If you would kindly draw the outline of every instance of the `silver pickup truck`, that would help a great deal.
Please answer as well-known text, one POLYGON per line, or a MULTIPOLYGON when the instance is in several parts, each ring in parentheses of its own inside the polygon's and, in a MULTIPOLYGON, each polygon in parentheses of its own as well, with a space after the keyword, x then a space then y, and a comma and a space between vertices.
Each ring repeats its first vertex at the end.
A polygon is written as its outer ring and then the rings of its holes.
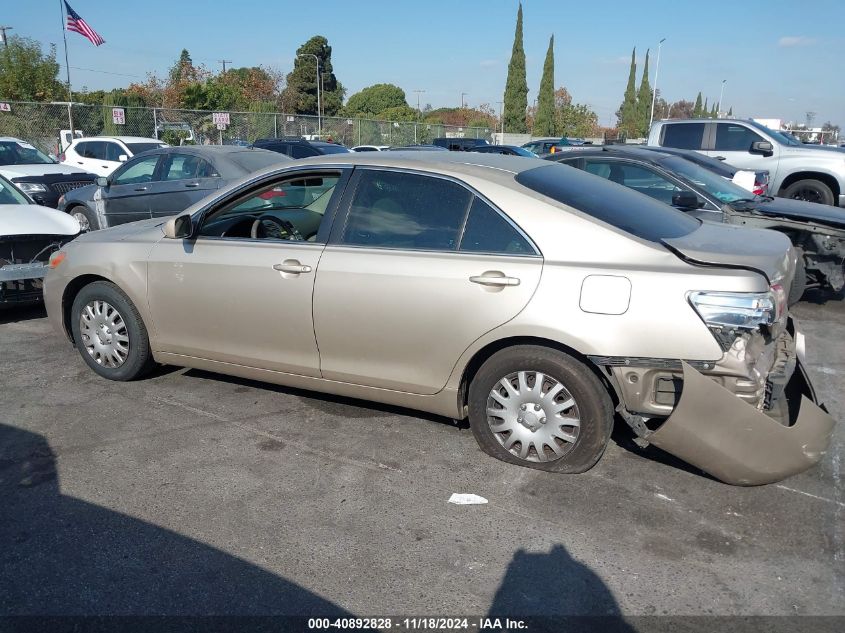
POLYGON ((670 120, 654 122, 646 144, 654 146, 696 150, 708 156, 724 160, 737 168, 749 170, 768 170, 770 176, 769 193, 777 196, 845 207, 845 149, 804 145, 792 138, 750 120, 670 120))

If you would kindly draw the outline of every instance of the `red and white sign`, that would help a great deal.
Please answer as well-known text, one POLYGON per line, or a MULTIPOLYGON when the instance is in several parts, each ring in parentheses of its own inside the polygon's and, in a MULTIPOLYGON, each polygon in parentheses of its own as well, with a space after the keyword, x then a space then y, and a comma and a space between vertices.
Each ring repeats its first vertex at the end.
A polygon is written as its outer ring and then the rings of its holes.
POLYGON ((122 108, 112 108, 112 113, 113 123, 119 125, 125 125, 125 110, 122 108))
POLYGON ((230 123, 230 117, 228 112, 215 112, 212 116, 213 121, 218 127, 221 125, 228 126, 230 123))
POLYGON ((3 102, 1 103, 0 104, 0 111, 9 112, 11 111, 11 107, 9 103, 3 102))

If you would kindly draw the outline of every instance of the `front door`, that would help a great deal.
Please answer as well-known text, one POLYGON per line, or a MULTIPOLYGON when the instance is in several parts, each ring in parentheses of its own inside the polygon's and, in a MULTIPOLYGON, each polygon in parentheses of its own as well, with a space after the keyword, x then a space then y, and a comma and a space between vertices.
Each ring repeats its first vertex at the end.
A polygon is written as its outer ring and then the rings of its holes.
POLYGON ((504 216, 463 185, 452 180, 413 172, 357 168, 345 226, 338 226, 320 261, 314 293, 314 319, 323 378, 420 394, 434 394, 444 387, 459 356, 480 336, 518 315, 537 287, 543 260, 528 239, 504 216))
POLYGON ((154 326, 155 350, 307 376, 319 376, 319 358, 312 321, 312 297, 315 275, 330 225, 335 200, 344 181, 341 170, 298 172, 296 176, 280 176, 232 196, 209 208, 203 217, 197 217, 194 238, 185 240, 163 239, 154 246, 148 261, 148 298, 154 326))
POLYGON ((150 196, 149 203, 153 217, 165 217, 177 214, 216 190, 220 181, 220 176, 209 161, 196 155, 173 152, 164 155, 159 170, 159 175, 148 194, 150 196))
POLYGON ((95 203, 99 203, 105 216, 105 226, 113 226, 152 217, 149 195, 156 184, 156 167, 161 155, 154 154, 131 159, 115 172, 109 180, 109 186, 98 189, 95 193, 95 203))
POLYGON ((708 156, 720 159, 737 168, 756 171, 768 170, 771 184, 777 182, 777 172, 780 147, 777 143, 773 143, 773 155, 765 156, 761 154, 751 153, 751 145, 755 142, 768 140, 744 124, 733 122, 720 122, 715 124, 714 149, 706 152, 708 156))

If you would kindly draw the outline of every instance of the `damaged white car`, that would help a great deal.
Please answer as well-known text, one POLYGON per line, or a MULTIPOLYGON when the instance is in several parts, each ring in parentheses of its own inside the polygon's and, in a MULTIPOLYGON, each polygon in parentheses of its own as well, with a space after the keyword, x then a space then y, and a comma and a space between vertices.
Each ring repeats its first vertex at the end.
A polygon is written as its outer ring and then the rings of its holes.
POLYGON ((37 205, 5 178, 0 175, 0 306, 9 304, 41 300, 42 294, 42 282, 49 265, 50 256, 65 244, 80 234, 79 221, 64 213, 50 208, 37 205))

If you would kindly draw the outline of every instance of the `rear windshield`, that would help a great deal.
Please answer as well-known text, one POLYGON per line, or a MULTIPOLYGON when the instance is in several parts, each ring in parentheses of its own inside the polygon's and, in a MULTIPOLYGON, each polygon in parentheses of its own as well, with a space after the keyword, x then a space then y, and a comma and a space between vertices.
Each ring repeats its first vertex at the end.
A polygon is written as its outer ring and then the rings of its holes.
POLYGON ((134 155, 150 150, 166 147, 166 145, 162 143, 157 143, 149 142, 147 143, 128 143, 126 144, 128 148, 132 153, 134 155))
POLYGON ((283 162, 288 162, 288 159, 282 154, 266 151, 257 151, 245 150, 245 151, 229 153, 227 156, 233 163, 241 167, 247 172, 251 172, 283 162))
POLYGON ((669 206, 637 192, 568 166, 553 164, 520 172, 515 178, 518 183, 534 191, 573 208, 637 237, 654 242, 684 236, 699 228, 700 222, 669 206))
POLYGON ((50 164, 55 162, 32 145, 23 141, 0 141, 0 165, 50 164))
POLYGON ((341 145, 327 144, 316 146, 318 150, 324 154, 348 153, 351 151, 346 147, 341 145))

